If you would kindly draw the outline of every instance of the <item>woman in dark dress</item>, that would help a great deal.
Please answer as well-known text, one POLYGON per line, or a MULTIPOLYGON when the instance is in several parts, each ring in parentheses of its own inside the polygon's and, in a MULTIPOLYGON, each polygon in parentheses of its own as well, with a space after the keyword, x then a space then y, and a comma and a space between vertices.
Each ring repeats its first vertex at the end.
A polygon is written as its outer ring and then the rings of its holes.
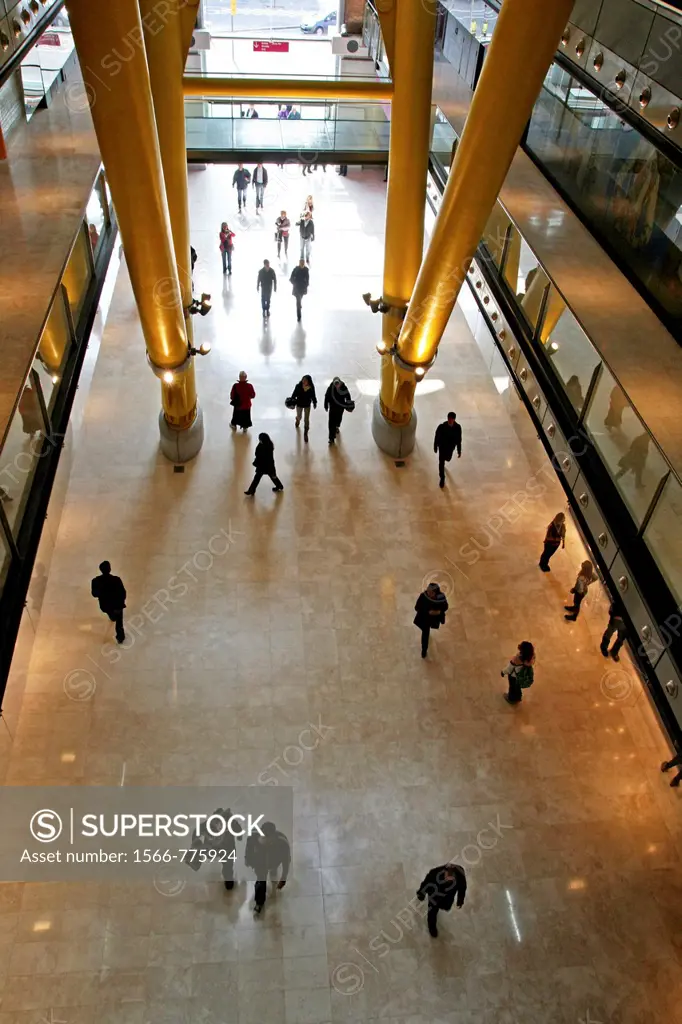
POLYGON ((283 485, 277 476, 274 459, 274 445, 268 434, 262 432, 259 436, 259 443, 256 448, 253 465, 256 471, 252 482, 248 490, 244 492, 246 495, 253 496, 263 476, 268 475, 274 484, 273 491, 277 492, 283 490, 283 485))
POLYGON ((230 426, 235 431, 239 426, 244 432, 252 426, 251 413, 252 401, 255 397, 255 391, 252 385, 248 382, 246 371, 240 371, 238 382, 233 385, 230 395, 230 401, 233 407, 233 414, 230 426))

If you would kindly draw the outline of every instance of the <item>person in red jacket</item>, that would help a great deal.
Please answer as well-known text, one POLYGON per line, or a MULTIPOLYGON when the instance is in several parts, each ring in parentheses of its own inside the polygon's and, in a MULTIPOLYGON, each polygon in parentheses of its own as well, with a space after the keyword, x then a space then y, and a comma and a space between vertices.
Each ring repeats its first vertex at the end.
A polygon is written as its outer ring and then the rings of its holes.
POLYGON ((252 426, 251 413, 252 401, 256 395, 254 388, 248 381, 246 372, 242 370, 239 374, 239 380, 233 385, 230 395, 230 401, 233 407, 233 414, 230 426, 235 431, 239 426, 244 432, 252 426))
POLYGON ((231 277, 232 271, 232 262, 233 240, 236 234, 229 229, 227 222, 221 223, 220 237, 220 249, 222 256, 223 270, 223 274, 227 274, 231 277))

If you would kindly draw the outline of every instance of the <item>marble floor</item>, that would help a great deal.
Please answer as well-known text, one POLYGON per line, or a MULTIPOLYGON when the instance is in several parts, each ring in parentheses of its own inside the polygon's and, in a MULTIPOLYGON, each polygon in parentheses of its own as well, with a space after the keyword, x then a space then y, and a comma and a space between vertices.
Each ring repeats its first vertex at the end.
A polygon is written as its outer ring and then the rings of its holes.
POLYGON ((245 883, 229 893, 210 875, 171 897, 147 883, 5 884, 0 886, 0 1024, 317 1024, 382 1021, 406 1024, 644 1024, 682 1021, 681 796, 658 771, 667 747, 625 651, 619 665, 603 660, 598 648, 608 601, 595 584, 576 624, 563 620, 563 605, 585 551, 573 525, 549 576, 536 568, 546 524, 566 503, 516 394, 493 381, 459 307, 452 317, 437 363, 420 389, 418 447, 403 469, 377 451, 370 434, 380 323, 361 302, 362 291, 380 292, 384 187, 381 172, 351 169, 348 177, 272 167, 264 214, 237 216, 229 166, 191 174, 193 242, 199 254, 195 289, 212 293, 213 311, 196 323, 198 341, 212 340, 214 351, 196 367, 207 432, 201 456, 180 475, 157 452, 158 387, 148 368, 125 266, 120 271, 82 419, 30 663, 10 682, 11 736, 0 734, 0 776, 6 785, 216 785, 261 783, 273 775, 296 794, 292 880, 254 920, 245 883), (273 252, 274 218, 283 207, 296 216, 308 191, 314 194, 317 232, 303 322, 298 326, 285 268, 273 252), (283 401, 304 372, 313 374, 320 398, 332 375, 342 375, 358 401, 336 448, 329 450, 321 405, 313 415, 309 446, 296 431, 283 401), (451 858, 466 867, 470 887, 463 909, 442 917, 439 939, 430 939, 413 895, 426 870, 451 858), (89 580, 107 557, 128 588, 128 622, 141 615, 143 623, 113 664, 112 631, 89 595, 89 580), (413 621, 413 605, 426 580, 436 578, 448 593, 450 613, 423 662, 413 621), (536 683, 516 709, 505 704, 500 670, 523 638, 537 645, 536 683), (450 465, 447 487, 439 491, 432 446, 433 429, 452 407, 464 428, 463 457, 450 465), (257 429, 271 433, 284 494, 274 495, 265 481, 254 500, 245 499, 257 429), (245 368, 257 391, 251 435, 229 431, 228 386, 245 368), (187 594, 153 623, 142 609, 173 575, 195 564, 187 594), (269 256, 280 276, 270 324, 262 326, 256 272, 269 256), (222 278, 216 235, 224 218, 237 233, 233 277, 222 278), (233 531, 226 555, 196 559, 220 530, 233 531), (312 724, 320 729, 314 750, 301 737, 312 724))

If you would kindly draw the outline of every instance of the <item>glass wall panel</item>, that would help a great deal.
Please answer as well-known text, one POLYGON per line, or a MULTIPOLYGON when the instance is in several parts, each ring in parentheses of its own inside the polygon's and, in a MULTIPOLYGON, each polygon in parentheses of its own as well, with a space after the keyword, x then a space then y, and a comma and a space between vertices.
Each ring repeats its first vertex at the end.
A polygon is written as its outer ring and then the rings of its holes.
POLYGON ((678 603, 682 604, 682 487, 672 472, 667 480, 660 498, 644 533, 644 538, 661 571, 678 603))
POLYGON ((17 538, 33 477, 41 452, 46 429, 38 389, 40 385, 32 373, 20 397, 18 408, 11 422, 0 460, 0 485, 3 489, 2 498, 3 507, 14 537, 17 538))
POLYGON ((539 266, 539 262, 527 243, 522 238, 519 260, 519 270, 517 284, 517 299, 520 303, 521 310, 533 329, 537 326, 542 307, 545 293, 549 287, 549 280, 543 269, 539 266))
POLYGON ((90 241, 94 257, 96 257, 101 246, 104 234, 108 225, 108 205, 105 190, 103 176, 99 177, 91 196, 86 211, 86 216, 90 241))
POLYGON ((35 367, 39 374, 48 411, 51 411, 55 388, 62 376, 64 364, 68 356, 72 341, 71 330, 64 293, 60 287, 57 293, 41 338, 36 357, 35 367))
POLYGON ((620 492, 634 519, 638 524, 643 521, 662 478, 667 474, 669 468, 626 396, 604 365, 584 422, 589 435, 620 492))
POLYGON ((497 267, 501 266, 507 234, 511 227, 511 221, 503 207, 497 202, 492 211, 484 230, 483 239, 487 249, 497 267))
MULTIPOLYGON (((552 315, 550 323, 546 315, 541 332, 541 336, 550 362, 577 414, 580 415, 595 370, 601 361, 599 356, 572 313, 562 302, 563 309, 558 316, 552 315), (545 329, 547 329, 547 337, 545 341, 545 329)), ((555 305, 550 299, 547 304, 548 312, 552 312, 555 305)), ((551 291, 558 295, 552 287, 551 291)))
POLYGON ((78 235, 62 279, 67 291, 74 323, 78 322, 80 311, 93 275, 92 256, 89 239, 84 224, 78 235))
POLYGON ((682 172, 649 142, 576 80, 552 66, 531 118, 527 145, 568 197, 636 275, 650 293, 672 317, 682 318, 682 172))

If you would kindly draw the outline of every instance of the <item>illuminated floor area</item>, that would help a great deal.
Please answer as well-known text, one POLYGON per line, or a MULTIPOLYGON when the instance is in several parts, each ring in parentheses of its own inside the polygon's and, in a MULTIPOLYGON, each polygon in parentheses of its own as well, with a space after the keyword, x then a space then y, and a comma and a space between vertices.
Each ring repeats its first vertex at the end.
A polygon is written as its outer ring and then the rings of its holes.
POLYGON ((21 708, 0 741, 6 784, 187 785, 251 784, 273 775, 295 787, 294 872, 289 883, 254 921, 245 884, 226 894, 215 871, 172 897, 145 883, 0 886, 0 1024, 190 1024, 321 1024, 344 1021, 469 1024, 682 1022, 680 798, 657 769, 667 749, 626 657, 606 663, 597 649, 606 613, 605 595, 591 592, 577 623, 565 623, 562 609, 584 551, 573 527, 548 576, 537 569, 545 525, 565 503, 518 399, 493 381, 458 309, 418 402, 419 448, 403 469, 378 452, 369 433, 379 324, 359 299, 363 291, 379 292, 384 188, 381 173, 273 174, 264 216, 237 218, 230 168, 212 168, 191 177, 197 291, 212 292, 213 313, 197 323, 197 340, 213 340, 213 352, 197 366, 208 437, 200 457, 180 475, 157 454, 158 385, 149 372, 125 268, 119 277, 81 428, 21 708), (255 279, 260 260, 273 254, 274 215, 283 207, 295 214, 313 190, 317 233, 301 327, 283 272, 267 329, 262 323, 255 279), (359 402, 330 451, 320 404, 306 446, 283 402, 304 371, 314 376, 320 400, 332 374, 343 375, 359 402), (451 858, 466 866, 470 886, 464 909, 442 917, 435 941, 409 903, 426 870, 451 858), (108 557, 128 588, 128 618, 143 616, 135 641, 112 664, 111 630, 89 595, 89 580, 108 557), (422 662, 412 609, 426 577, 440 579, 450 598, 449 618, 422 662), (537 644, 536 684, 517 709, 505 704, 500 670, 523 638, 537 644), (432 449, 433 429, 453 407, 464 430, 464 450, 440 492, 432 449), (254 501, 244 498, 258 429, 270 432, 285 493, 275 496, 265 480, 254 501), (252 435, 231 434, 228 387, 243 367, 257 391, 252 435), (148 601, 189 565, 189 592, 150 622, 148 601), (219 223, 227 217, 237 233, 233 278, 223 279, 216 244, 219 223), (203 555, 220 530, 233 531, 226 554, 203 555), (307 732, 312 722, 321 729, 315 750, 307 732))

